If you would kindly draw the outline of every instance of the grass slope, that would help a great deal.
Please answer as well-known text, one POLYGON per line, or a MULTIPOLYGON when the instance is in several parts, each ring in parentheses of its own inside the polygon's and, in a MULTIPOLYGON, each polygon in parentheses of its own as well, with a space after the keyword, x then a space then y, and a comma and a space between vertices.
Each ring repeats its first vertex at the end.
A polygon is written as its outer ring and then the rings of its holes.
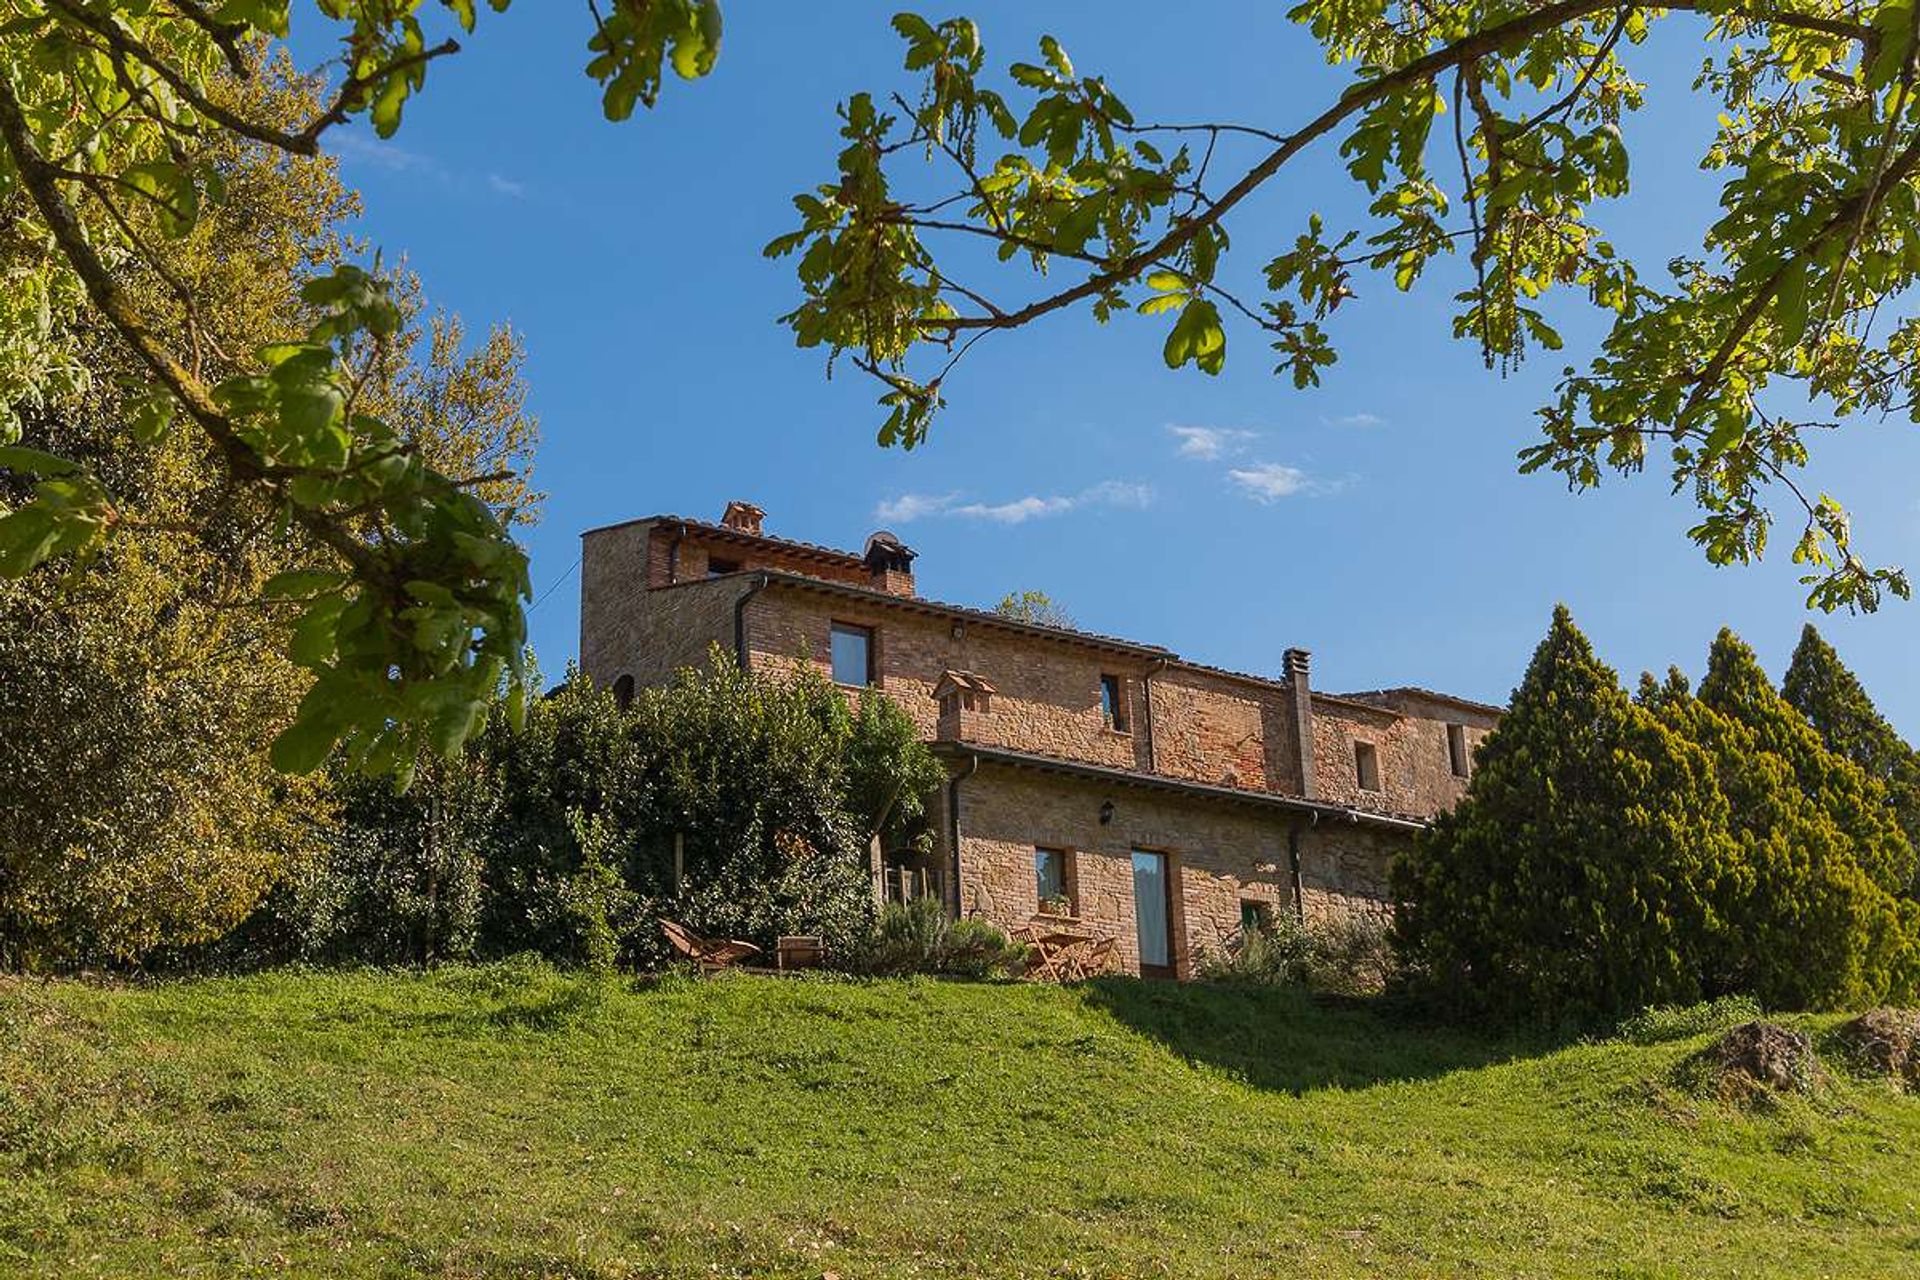
POLYGON ((415 975, 285 974, 117 989, 79 983, 0 982, 0 1273, 28 1276, 775 1276, 1920 1275, 1920 1101, 1843 1079, 1826 1098, 1754 1114, 1686 1097, 1667 1081, 1695 1041, 1644 1047, 1609 1042, 1542 1051, 1397 1024, 1363 1008, 1322 1008, 1292 994, 1104 981, 1076 989, 929 982, 678 981, 640 990, 503 966, 415 975))

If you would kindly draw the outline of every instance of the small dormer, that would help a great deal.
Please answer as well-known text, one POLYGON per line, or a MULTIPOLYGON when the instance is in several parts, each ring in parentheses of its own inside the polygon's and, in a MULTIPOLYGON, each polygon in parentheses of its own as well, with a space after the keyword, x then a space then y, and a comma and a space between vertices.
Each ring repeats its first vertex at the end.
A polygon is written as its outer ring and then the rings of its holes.
POLYGON ((872 589, 896 596, 911 597, 915 594, 912 564, 917 554, 890 531, 880 529, 867 539, 864 557, 872 589))
POLYGON ((944 672, 935 686, 933 693, 943 715, 951 711, 964 711, 986 714, 991 712, 991 700, 998 691, 990 682, 970 671, 950 669, 944 672))
POLYGON ((939 708, 937 737, 950 741, 994 741, 990 728, 994 699, 998 691, 992 683, 971 671, 950 669, 943 673, 934 686, 933 695, 939 708))

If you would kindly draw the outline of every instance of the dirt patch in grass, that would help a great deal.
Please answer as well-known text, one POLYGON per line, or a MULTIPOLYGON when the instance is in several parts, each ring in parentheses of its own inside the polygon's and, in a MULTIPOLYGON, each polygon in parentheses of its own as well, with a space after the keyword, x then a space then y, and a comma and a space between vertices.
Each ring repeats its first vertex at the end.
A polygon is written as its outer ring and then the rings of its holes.
POLYGON ((1766 1021, 1752 1021, 1733 1028, 1682 1064, 1682 1075, 1695 1092, 1713 1093, 1733 1102, 1761 1102, 1784 1096, 1809 1096, 1817 1092, 1827 1081, 1810 1036, 1803 1031, 1766 1021))
POLYGON ((1920 1090, 1920 1010, 1882 1008, 1867 1012, 1837 1028, 1833 1034, 1834 1044, 1849 1066, 1864 1073, 1890 1078, 1909 1090, 1920 1090))

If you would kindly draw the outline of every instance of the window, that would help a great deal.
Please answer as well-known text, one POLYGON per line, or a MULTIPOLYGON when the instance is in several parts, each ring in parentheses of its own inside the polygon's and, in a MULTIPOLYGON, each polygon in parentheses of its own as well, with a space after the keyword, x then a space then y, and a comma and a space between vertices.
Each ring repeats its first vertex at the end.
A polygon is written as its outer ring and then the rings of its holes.
POLYGON ((873 629, 835 622, 831 625, 830 648, 833 680, 842 685, 864 687, 873 684, 873 629))
POLYGON ((716 577, 740 571, 741 565, 738 561, 719 558, 709 556, 707 572, 709 577, 716 577))
POLYGON ((1100 705, 1104 721, 1107 727, 1123 733, 1128 731, 1127 710, 1125 703, 1125 687, 1121 677, 1111 674, 1101 674, 1099 687, 1100 705))
POLYGON ((1243 934, 1250 935, 1257 933, 1266 934, 1273 930, 1273 911, 1271 903, 1262 900, 1242 898, 1240 902, 1240 923, 1243 934))
POLYGON ((1069 854, 1063 850, 1036 848, 1034 858, 1037 900, 1042 910, 1058 914, 1071 914, 1073 909, 1069 878, 1069 854))
POLYGON ((612 690, 616 705, 623 710, 629 708, 633 700, 635 689, 635 678, 630 674, 622 674, 613 683, 612 690))
POLYGON ((1381 790, 1378 752, 1375 744, 1360 742, 1354 746, 1356 771, 1359 788, 1364 791, 1377 792, 1381 790))
POLYGON ((1470 757, 1467 743, 1465 726, 1461 724, 1448 724, 1447 729, 1447 738, 1449 759, 1452 774, 1456 777, 1463 778, 1468 777, 1470 772, 1470 757))

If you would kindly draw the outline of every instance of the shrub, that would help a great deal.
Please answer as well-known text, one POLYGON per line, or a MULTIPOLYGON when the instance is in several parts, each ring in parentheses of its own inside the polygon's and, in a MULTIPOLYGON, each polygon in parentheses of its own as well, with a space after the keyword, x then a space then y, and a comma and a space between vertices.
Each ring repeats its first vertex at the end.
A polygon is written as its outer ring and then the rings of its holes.
POLYGON ((1195 968, 1196 977, 1202 981, 1272 986, 1307 986, 1313 970, 1313 945, 1307 927, 1291 914, 1276 917, 1268 927, 1244 931, 1236 941, 1221 949, 1203 951, 1195 968))
POLYGON ((577 674, 528 709, 525 728, 514 733, 497 705, 483 730, 454 761, 424 763, 409 792, 339 770, 340 818, 319 834, 317 853, 288 873, 239 936, 206 958, 247 964, 289 959, 397 963, 534 953, 560 964, 648 964, 667 959, 657 920, 674 917, 700 933, 743 938, 769 950, 780 934, 820 934, 833 954, 863 954, 875 928, 869 841, 911 846, 924 834, 926 796, 945 775, 902 709, 875 691, 854 708, 824 676, 745 673, 715 649, 708 669, 684 672, 670 687, 645 691, 628 710, 577 674))
POLYGON ((943 974, 979 978, 1012 972, 1022 961, 1025 950, 1015 945, 998 928, 978 919, 951 920, 942 902, 925 897, 903 904, 889 903, 882 912, 870 946, 858 966, 875 974, 894 975, 913 973, 943 974))
POLYGON ((1708 1033, 1723 1032, 1739 1025, 1760 1020, 1764 1012, 1758 1001, 1747 995, 1731 995, 1686 1006, 1668 1005, 1648 1008, 1622 1021, 1615 1030, 1615 1037, 1639 1045, 1649 1045, 1690 1038, 1708 1033))
POLYGON ((1398 972, 1386 922, 1369 915, 1342 913, 1303 922, 1293 915, 1281 915, 1263 928, 1244 932, 1232 947, 1202 954, 1196 973, 1200 980, 1278 986, 1300 986, 1337 994, 1359 995, 1380 992, 1398 972))
POLYGON ((1389 922, 1371 913, 1340 913, 1312 923, 1308 929, 1313 942, 1311 983, 1316 989, 1350 995, 1370 994, 1385 990, 1401 973, 1393 947, 1389 922))

